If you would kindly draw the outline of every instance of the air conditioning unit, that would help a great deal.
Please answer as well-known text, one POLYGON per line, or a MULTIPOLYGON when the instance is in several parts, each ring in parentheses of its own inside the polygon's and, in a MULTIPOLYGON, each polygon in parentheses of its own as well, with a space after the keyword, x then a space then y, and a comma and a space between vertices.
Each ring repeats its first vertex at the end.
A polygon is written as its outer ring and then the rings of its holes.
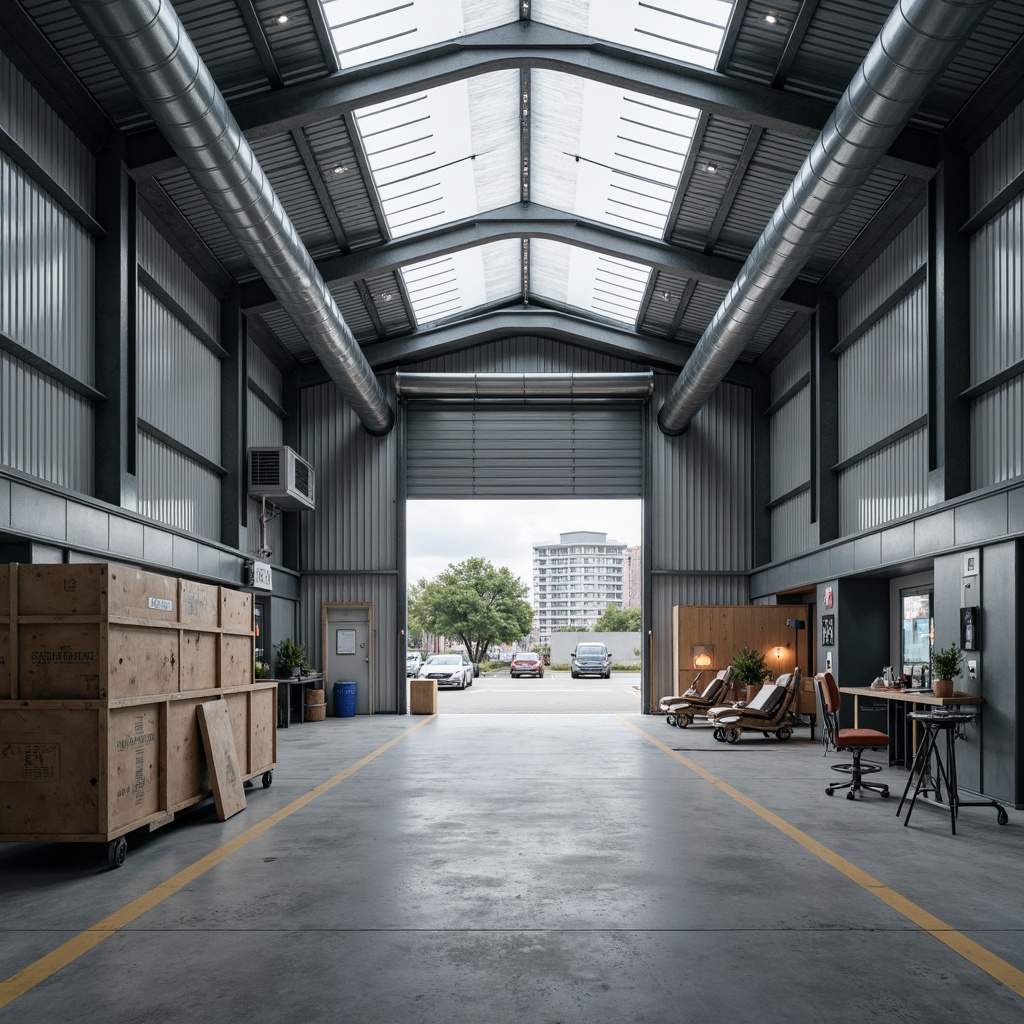
POLYGON ((287 446, 257 447, 248 449, 248 493, 252 496, 266 499, 280 508, 287 510, 307 510, 315 508, 315 472, 313 467, 287 446))

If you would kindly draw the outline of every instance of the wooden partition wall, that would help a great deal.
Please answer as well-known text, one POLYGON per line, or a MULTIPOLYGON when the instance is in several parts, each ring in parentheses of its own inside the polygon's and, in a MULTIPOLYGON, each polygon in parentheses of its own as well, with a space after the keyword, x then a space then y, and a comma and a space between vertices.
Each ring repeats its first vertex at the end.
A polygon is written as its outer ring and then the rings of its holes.
POLYGON ((734 652, 745 646, 763 653, 774 677, 790 672, 798 665, 806 681, 813 677, 809 637, 813 626, 808 605, 684 606, 673 606, 673 666, 675 693, 680 694, 690 687, 699 674, 702 685, 731 663, 734 652), (786 625, 788 619, 803 620, 805 628, 797 631, 786 625), (695 664, 698 655, 709 655, 712 663, 705 667, 695 664))

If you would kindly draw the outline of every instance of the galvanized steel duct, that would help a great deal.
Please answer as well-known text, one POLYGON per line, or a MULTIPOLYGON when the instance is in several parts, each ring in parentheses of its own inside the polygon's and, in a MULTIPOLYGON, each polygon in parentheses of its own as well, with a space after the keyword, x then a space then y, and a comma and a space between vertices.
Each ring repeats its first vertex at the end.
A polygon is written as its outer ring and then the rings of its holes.
POLYGON ((653 393, 654 385, 653 372, 634 373, 456 373, 442 374, 420 373, 396 373, 396 393, 400 399, 491 399, 528 401, 547 400, 610 400, 645 399, 653 393))
POLYGON ((666 399, 657 419, 665 434, 681 434, 737 360, 768 313, 822 241, 995 0, 899 0, 797 174, 666 399))
POLYGON ((370 433, 384 435, 393 427, 394 415, 372 370, 208 70, 171 5, 163 0, 71 0, 72 4, 154 120, 213 207, 253 263, 370 433))

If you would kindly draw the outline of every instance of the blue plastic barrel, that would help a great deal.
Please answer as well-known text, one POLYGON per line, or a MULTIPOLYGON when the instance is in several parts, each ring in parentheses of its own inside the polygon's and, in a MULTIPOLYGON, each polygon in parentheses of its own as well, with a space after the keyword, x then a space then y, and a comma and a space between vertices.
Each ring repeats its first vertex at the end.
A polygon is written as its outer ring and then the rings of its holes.
POLYGON ((334 712, 337 717, 355 717, 356 709, 358 685, 356 682, 335 682, 333 686, 334 704, 334 712))

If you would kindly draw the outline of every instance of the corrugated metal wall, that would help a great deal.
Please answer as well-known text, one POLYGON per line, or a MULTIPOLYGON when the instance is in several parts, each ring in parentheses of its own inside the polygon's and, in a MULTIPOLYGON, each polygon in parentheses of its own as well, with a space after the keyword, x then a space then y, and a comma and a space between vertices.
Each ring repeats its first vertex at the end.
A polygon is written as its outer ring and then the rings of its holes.
MULTIPOLYGON (((247 394, 247 447, 284 445, 284 424, 277 411, 266 404, 257 393, 249 390, 247 394)), ((281 372, 255 343, 248 341, 248 375, 250 380, 280 406, 282 401, 283 379, 281 372)), ((250 525, 250 549, 254 550, 259 547, 259 516, 261 512, 261 503, 253 498, 248 498, 248 521, 250 525)), ((269 522, 267 529, 267 544, 278 556, 283 550, 283 519, 279 516, 269 522)))
POLYGON ((257 344, 249 340, 247 346, 247 371, 249 379, 270 398, 280 406, 284 405, 283 386, 283 374, 257 344))
MULTIPOLYGON (((971 239, 971 386, 982 385, 1024 359, 1024 199, 1018 195, 977 229, 971 239)), ((1024 375, 1018 375, 973 399, 971 411, 971 487, 977 489, 1005 481, 1024 473, 1024 416, 1020 410, 1024 389, 1024 375)), ((972 215, 1024 172, 1024 105, 1020 105, 972 156, 972 215)))
POLYGON ((220 534, 220 479, 218 475, 165 444, 140 431, 138 447, 138 510, 140 514, 174 527, 212 539, 220 534))
MULTIPOLYGON (((0 152, 0 333, 83 384, 94 385, 95 255, 93 239, 77 221, 16 165, 12 157, 0 152)), ((78 492, 91 493, 94 479, 93 403, 43 371, 5 353, 0 358, 0 463, 78 492)), ((0 124, 8 135, 88 213, 93 209, 94 163, 90 153, 0 53, 0 124)))
POLYGON ((333 384, 303 389, 300 418, 300 453, 316 470, 317 512, 300 515, 302 597, 299 640, 321 659, 321 603, 342 601, 373 602, 375 615, 374 672, 377 711, 397 711, 397 684, 404 684, 404 668, 398 665, 398 517, 398 430, 380 438, 369 436, 333 384))
MULTIPOLYGON (((840 404, 838 409, 839 461, 856 460, 886 438, 898 433, 928 412, 928 333, 927 282, 922 279, 911 287, 910 279, 922 266, 927 256, 926 217, 922 212, 839 299, 840 344, 851 342, 839 355, 838 366, 840 404), (898 293, 905 285, 910 290, 896 301, 898 293)), ((874 527, 924 508, 927 500, 927 433, 922 429, 846 467, 839 476, 840 531, 842 535, 874 527)))
POLYGON ((810 488, 773 507, 771 514, 771 548, 773 561, 780 561, 813 549, 818 543, 819 532, 817 523, 811 522, 812 505, 810 488))
POLYGON ((219 303, 145 218, 139 217, 139 265, 168 297, 156 294, 140 280, 137 296, 137 409, 139 419, 182 447, 173 448, 140 424, 137 469, 140 513, 167 524, 192 531, 210 539, 220 539, 220 477, 203 459, 216 466, 221 461, 221 369, 219 356, 206 343, 217 339, 219 331, 219 303))
POLYGON ((645 556, 652 568, 652 600, 650 628, 653 632, 653 702, 655 707, 659 697, 673 692, 671 607, 678 604, 746 603, 748 591, 745 574, 752 566, 753 468, 752 464, 753 416, 751 392, 745 388, 723 383, 681 437, 666 437, 656 426, 656 414, 676 378, 658 373, 654 398, 649 406, 650 424, 651 531, 645 556))

